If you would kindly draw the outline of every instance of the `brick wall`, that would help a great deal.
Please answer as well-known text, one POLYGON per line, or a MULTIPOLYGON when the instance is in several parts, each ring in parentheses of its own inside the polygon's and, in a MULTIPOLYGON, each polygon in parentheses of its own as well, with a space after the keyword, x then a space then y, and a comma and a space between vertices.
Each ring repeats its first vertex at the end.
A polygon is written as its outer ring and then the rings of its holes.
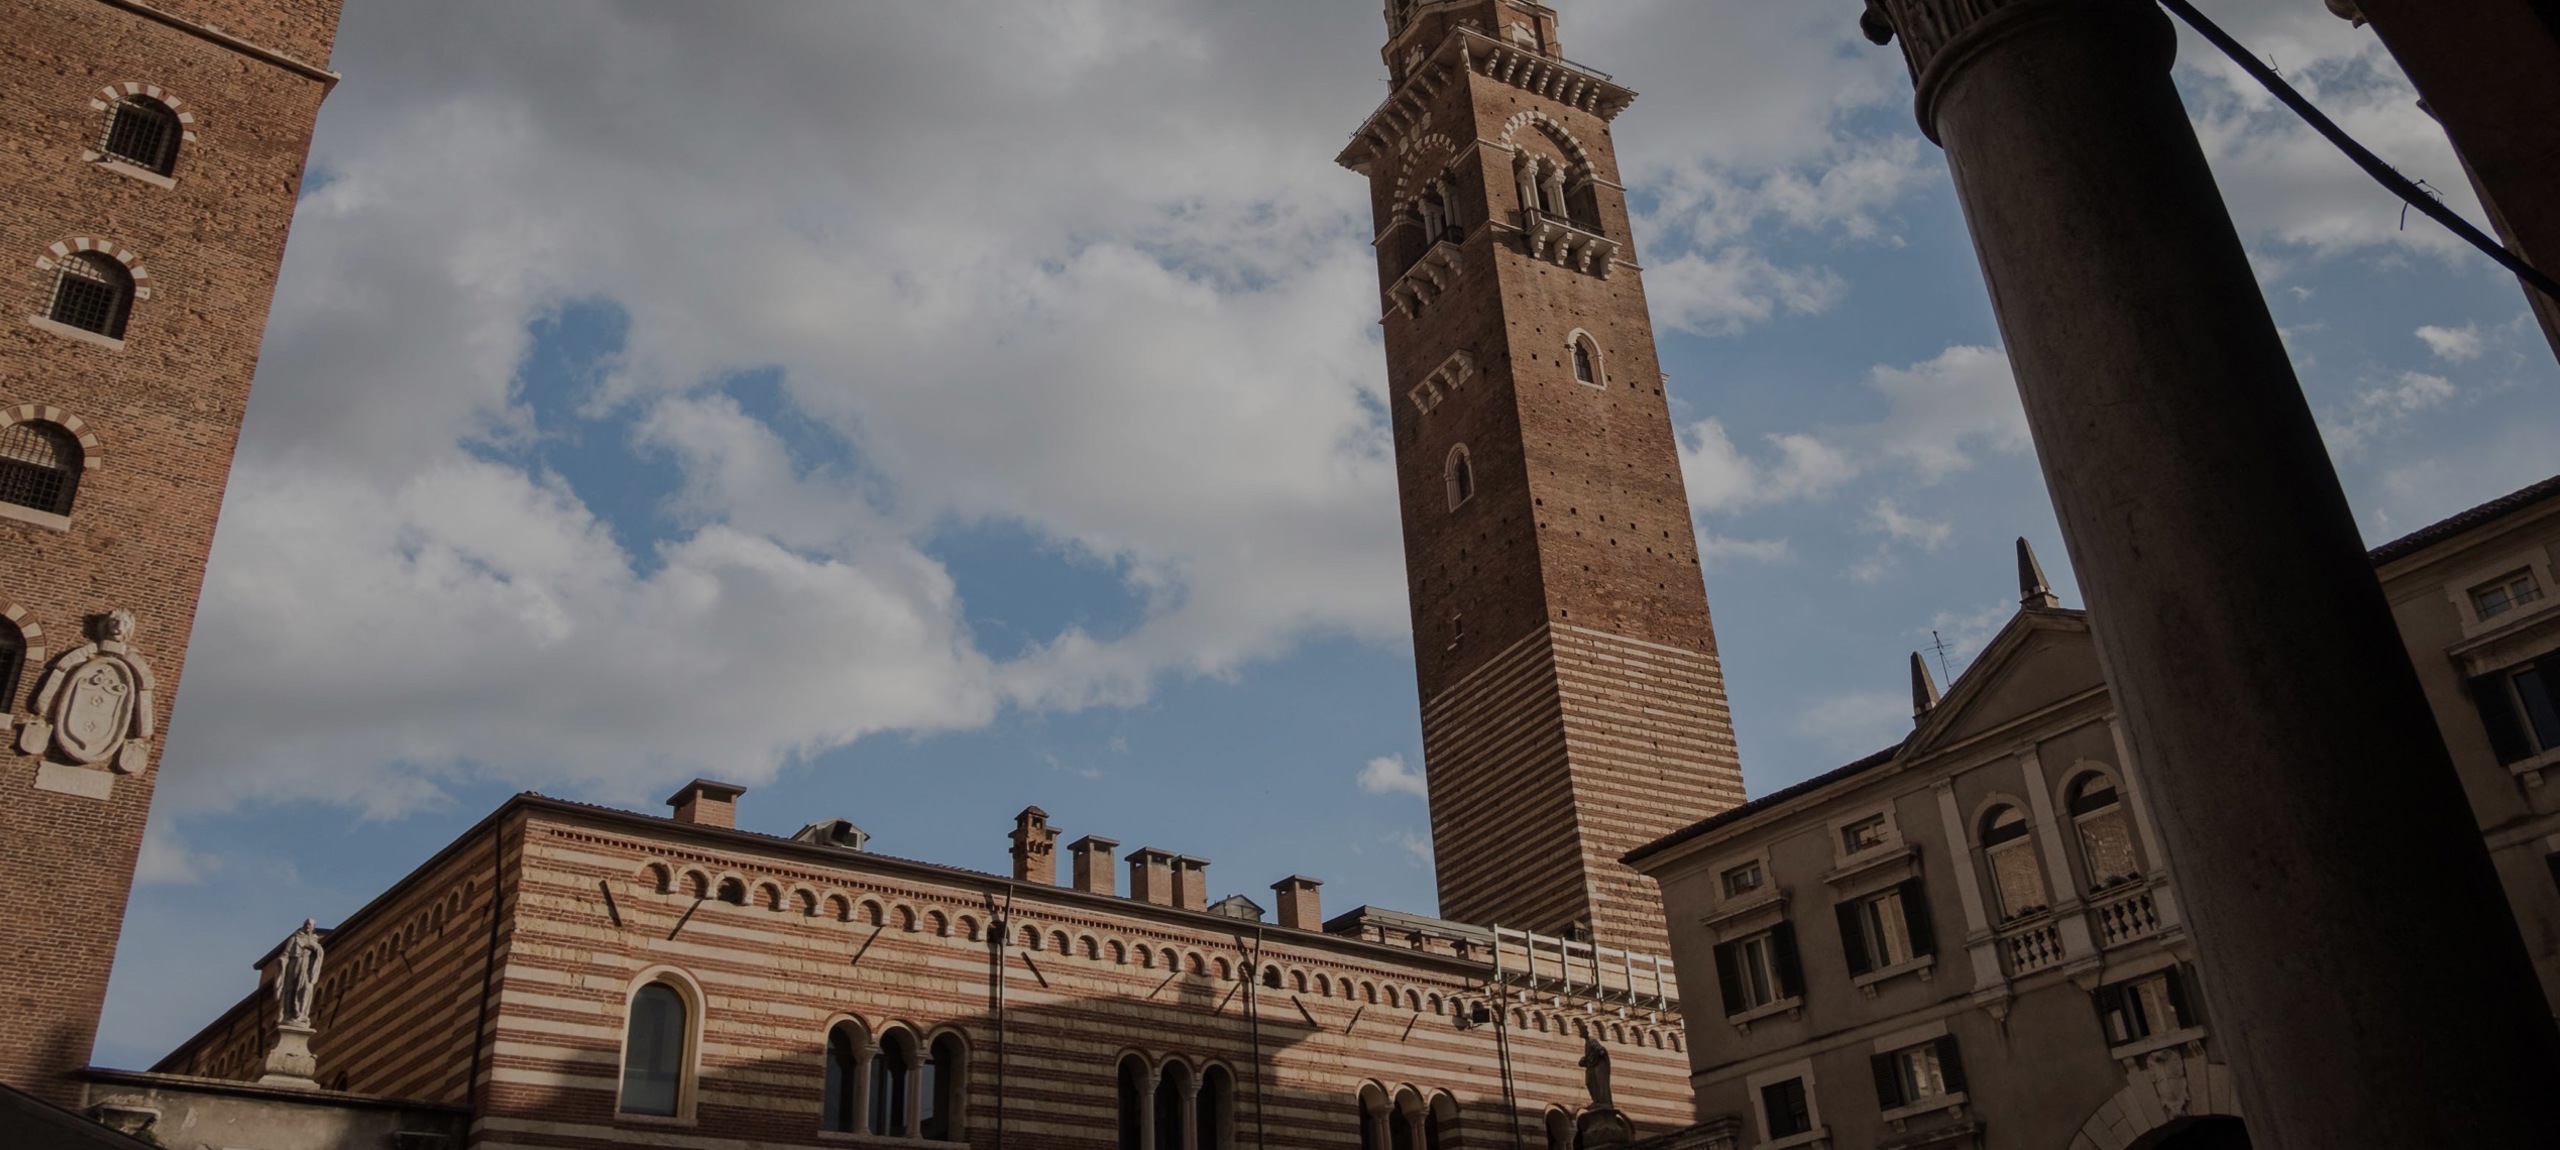
MULTIPOLYGON (((0 10, 0 102, 12 110, 0 130, 0 407, 40 404, 77 418, 96 442, 66 530, 0 518, 0 599, 42 630, 53 658, 80 645, 87 619, 122 608, 139 619, 134 644, 155 674, 153 752, 136 775, 65 775, 106 798, 36 788, 40 761, 11 747, 0 755, 0 969, 11 973, 0 999, 0 1079, 60 1101, 79 1089, 60 1075, 87 1062, 110 970, 196 601, 324 83, 101 0, 20 0, 0 10), (147 271, 151 298, 134 303, 119 351, 41 329, 26 318, 47 312, 55 275, 36 266, 51 245, 80 235, 114 243, 147 271), (83 160, 103 141, 105 85, 152 84, 194 117, 168 187, 83 160)), ((223 3, 202 0, 177 7, 249 33, 273 32, 313 59, 325 59, 338 5, 332 0, 223 3)), ((45 668, 29 666, 7 706, 20 724, 28 719, 45 668)))

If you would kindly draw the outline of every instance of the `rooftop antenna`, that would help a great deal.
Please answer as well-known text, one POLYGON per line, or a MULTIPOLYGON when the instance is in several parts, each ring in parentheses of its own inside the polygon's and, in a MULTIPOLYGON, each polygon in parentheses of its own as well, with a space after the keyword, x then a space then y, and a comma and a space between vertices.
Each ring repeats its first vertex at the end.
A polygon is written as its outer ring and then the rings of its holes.
POLYGON ((1942 675, 1951 683, 1954 677, 1949 667, 1946 655, 1948 648, 1935 628, 1931 632, 1933 641, 1932 648, 1939 661, 1942 675))

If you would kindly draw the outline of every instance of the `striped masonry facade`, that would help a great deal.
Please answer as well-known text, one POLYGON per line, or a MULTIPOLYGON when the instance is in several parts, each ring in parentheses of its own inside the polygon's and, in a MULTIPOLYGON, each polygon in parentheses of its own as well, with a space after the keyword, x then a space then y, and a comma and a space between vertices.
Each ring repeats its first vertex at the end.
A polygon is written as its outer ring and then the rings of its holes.
MULTIPOLYGON (((1002 878, 802 846, 612 812, 587 815, 547 802, 506 819, 498 961, 487 967, 489 850, 484 829, 333 933, 328 974, 317 1041, 322 1081, 353 1091, 463 1103, 485 969, 489 1024, 477 1052, 476 1147, 688 1147, 889 1144, 888 1140, 819 1133, 826 1033, 836 1021, 856 1019, 875 1040, 895 1027, 926 1043, 953 1034, 964 1049, 958 1141, 992 1149, 1001 1094, 1007 1145, 1107 1150, 1119 1144, 1116 1069, 1123 1055, 1225 1068, 1235 1082, 1233 1146, 1271 1146, 1357 1148, 1363 1087, 1451 1099, 1460 1117, 1449 1147, 1511 1146, 1502 1075, 1506 1046, 1522 1131, 1538 1145, 1548 1108, 1581 1105, 1584 1034, 1611 1050, 1618 1103, 1646 1133, 1672 1130, 1694 1121, 1679 1014, 1610 1002, 1489 992, 1484 962, 1008 882, 1002 878), (690 1117, 679 1121, 616 1115, 624 1016, 639 985, 672 978, 700 1011, 690 1117), (1463 1024, 1477 1006, 1501 1003, 1504 1026, 1463 1024), (1253 973, 1256 948, 1281 985, 1269 988, 1253 973), (744 891, 743 906, 719 898, 722 888, 744 891)), ((254 1079, 266 1036, 228 1016, 162 1067, 254 1079)), ((242 1006, 272 1014, 264 989, 242 1006)))
POLYGON ((1443 914, 1455 920, 1555 933, 1587 921, 1605 944, 1654 953, 1668 952, 1658 894, 1652 883, 1617 861, 1628 850, 1744 800, 1743 789, 1719 667, 1712 656, 1569 625, 1546 624, 1519 640, 1424 705, 1423 728, 1443 914))

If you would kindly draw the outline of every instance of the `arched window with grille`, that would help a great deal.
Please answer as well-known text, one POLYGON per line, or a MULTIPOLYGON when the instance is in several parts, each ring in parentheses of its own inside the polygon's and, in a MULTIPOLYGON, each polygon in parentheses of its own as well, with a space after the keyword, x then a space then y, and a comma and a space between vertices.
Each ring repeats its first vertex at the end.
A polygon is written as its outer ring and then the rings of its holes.
POLYGON ((122 339, 134 294, 134 276, 116 259, 92 250, 71 253, 55 262, 56 282, 48 317, 51 321, 113 339, 122 339))
POLYGON ((173 174, 184 130, 178 114, 162 101, 143 95, 127 95, 109 108, 109 118, 100 150, 106 158, 127 163, 159 175, 173 174))
POLYGON ((2001 805, 1985 813, 1981 826, 1981 842, 1992 877, 2003 918, 2015 918, 2046 909, 2048 896, 2029 826, 2024 814, 2015 806, 2001 805))
POLYGON ((46 421, 30 420, 0 426, 0 501, 51 515, 67 516, 71 511, 84 461, 80 441, 65 428, 46 421))
POLYGON ((619 1111, 624 1114, 675 1118, 683 1114, 692 1035, 691 1006, 685 993, 672 981, 662 980, 645 983, 632 995, 626 1032, 619 1111))

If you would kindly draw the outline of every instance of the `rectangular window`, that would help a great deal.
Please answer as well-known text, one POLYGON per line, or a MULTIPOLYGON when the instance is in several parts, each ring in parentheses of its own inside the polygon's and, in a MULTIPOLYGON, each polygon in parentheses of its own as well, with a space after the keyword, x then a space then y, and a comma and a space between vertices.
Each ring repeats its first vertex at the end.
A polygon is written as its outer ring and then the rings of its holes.
POLYGON ((2099 987, 2096 1002, 2110 1046, 2121 1046, 2193 1025, 2180 972, 2173 967, 2132 981, 2099 987))
POLYGON ((1802 1078, 1792 1078, 1763 1086, 1760 1092, 1764 1115, 1766 1140, 1774 1140, 1811 1132, 1812 1126, 1805 1083, 1802 1078))
POLYGON ((2560 659, 2547 656, 2538 662, 2472 679, 2470 684, 2473 700, 2500 763, 2514 763, 2560 747, 2560 659))
POLYGON ((1842 842, 1845 853, 1854 854, 1883 845, 1886 840, 1886 817, 1880 814, 1846 825, 1841 830, 1842 842))
POLYGON ((2478 619, 2485 621, 2518 607, 2540 600, 2543 594, 2531 569, 2522 569, 2471 590, 2470 595, 2478 619))
POLYGON ((1934 938, 1921 880, 1912 879, 1882 893, 1837 904, 1836 908, 1844 951, 1853 977, 1906 963, 1924 955, 1934 954, 1934 938))
POLYGON ((1740 1014, 1803 994, 1792 925, 1782 922, 1771 929, 1714 947, 1718 978, 1728 1015, 1740 1014))
POLYGON ((1764 884, 1764 874, 1760 864, 1755 861, 1726 871, 1722 878, 1724 893, 1727 898, 1735 897, 1757 890, 1764 884))
POLYGON ((1881 1109, 1890 1110, 1919 1105, 1965 1092, 1965 1081, 1954 1038, 1948 1035, 1933 1041, 1873 1056, 1871 1061, 1881 1109))

